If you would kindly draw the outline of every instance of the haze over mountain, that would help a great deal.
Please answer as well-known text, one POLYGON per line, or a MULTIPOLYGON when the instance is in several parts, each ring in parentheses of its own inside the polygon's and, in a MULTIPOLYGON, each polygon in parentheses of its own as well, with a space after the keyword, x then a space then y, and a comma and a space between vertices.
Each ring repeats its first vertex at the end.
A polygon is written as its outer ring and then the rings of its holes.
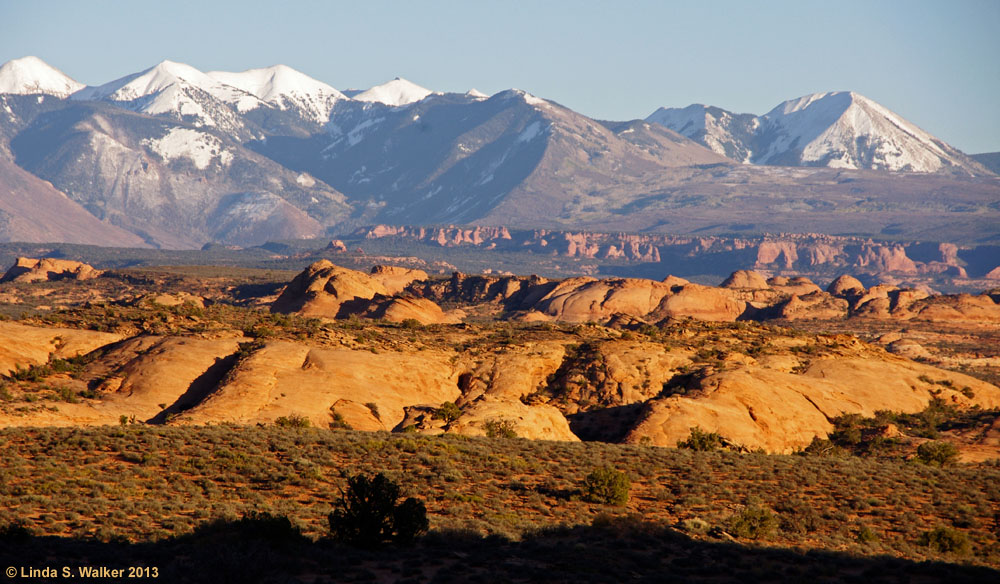
MULTIPOLYGON (((197 247, 211 241, 249 246, 269 240, 329 236, 375 222, 417 225, 452 223, 635 232, 710 233, 819 232, 972 242, 1000 240, 1000 180, 979 163, 870 100, 851 92, 819 94, 783 103, 762 117, 705 106, 659 110, 644 121, 600 122, 521 90, 510 89, 489 97, 477 92, 443 94, 399 78, 363 91, 342 91, 283 65, 240 72, 204 72, 170 60, 102 85, 83 87, 36 58, 24 58, 0 67, 0 156, 54 186, 104 225, 114 225, 157 247, 197 247)), ((29 207, 21 206, 20 224, 33 223, 29 207)), ((54 230, 52 238, 71 236, 54 230)))
POLYGON ((924 131, 876 102, 854 92, 830 92, 809 95, 781 103, 765 115, 735 114, 718 108, 695 104, 682 109, 661 108, 646 118, 694 139, 712 150, 744 163, 790 166, 818 166, 838 168, 920 172, 945 172, 974 175, 990 172, 975 160, 924 131))

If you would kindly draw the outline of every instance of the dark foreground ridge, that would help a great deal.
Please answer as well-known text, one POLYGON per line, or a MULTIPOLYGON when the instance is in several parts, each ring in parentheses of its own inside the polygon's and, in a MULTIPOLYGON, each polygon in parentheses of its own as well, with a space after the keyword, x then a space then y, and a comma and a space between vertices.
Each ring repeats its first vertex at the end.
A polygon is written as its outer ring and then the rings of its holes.
MULTIPOLYGON (((876 583, 918 582, 979 583, 999 581, 1000 572, 988 568, 935 562, 916 562, 888 557, 860 557, 838 552, 800 551, 696 540, 673 529, 633 518, 600 516, 589 526, 545 529, 516 541, 458 531, 434 532, 410 546, 389 546, 372 551, 353 548, 322 539, 315 542, 294 530, 271 521, 238 520, 209 522, 187 535, 151 543, 104 542, 56 537, 6 537, 0 550, 3 566, 68 569, 77 582, 81 571, 101 566, 116 569, 140 568, 145 575, 155 568, 160 582, 265 583, 308 582, 365 582, 384 581, 422 583, 479 582, 731 582, 743 584, 758 582, 876 583)), ((67 581, 66 577, 39 578, 31 582, 67 581)), ((86 578, 86 581, 122 581, 114 578, 86 578)))

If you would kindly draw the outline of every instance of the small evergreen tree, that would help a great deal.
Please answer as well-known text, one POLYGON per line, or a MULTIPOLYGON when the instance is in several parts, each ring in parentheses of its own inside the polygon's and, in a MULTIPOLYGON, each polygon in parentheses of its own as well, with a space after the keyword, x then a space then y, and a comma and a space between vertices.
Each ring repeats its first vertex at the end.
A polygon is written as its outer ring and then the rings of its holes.
POLYGON ((360 547, 372 548, 387 542, 409 542, 427 531, 429 524, 424 503, 412 497, 400 502, 400 486, 380 473, 372 477, 360 474, 348 478, 348 488, 343 493, 337 506, 328 518, 332 536, 335 540, 360 547))
POLYGON ((588 501, 594 503, 620 505, 624 505, 628 500, 630 488, 630 482, 628 477, 624 472, 618 471, 610 467, 606 466, 596 469, 587 476, 584 483, 584 498, 588 501))
POLYGON ((682 440, 677 443, 677 447, 699 451, 715 451, 724 447, 722 436, 717 433, 704 431, 698 425, 691 428, 690 434, 687 440, 682 440))
POLYGON ((947 466, 956 462, 958 458, 958 451, 955 445, 949 442, 941 441, 929 441, 920 445, 917 450, 917 457, 919 461, 929 465, 938 466, 947 466))

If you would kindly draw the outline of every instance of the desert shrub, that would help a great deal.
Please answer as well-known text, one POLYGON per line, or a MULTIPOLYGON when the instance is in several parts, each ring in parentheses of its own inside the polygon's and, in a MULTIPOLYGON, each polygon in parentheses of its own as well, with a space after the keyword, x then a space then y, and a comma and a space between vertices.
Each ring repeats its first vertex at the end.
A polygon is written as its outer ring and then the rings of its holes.
POLYGON ((627 474, 610 467, 606 466, 595 470, 585 477, 583 492, 584 497, 588 502, 604 504, 622 505, 627 502, 631 485, 627 474))
POLYGON ((861 525, 856 534, 856 538, 859 543, 866 544, 877 542, 879 539, 878 535, 867 525, 861 525))
POLYGON ((372 414, 376 419, 381 420, 379 409, 377 404, 373 402, 368 402, 363 404, 370 410, 372 414))
POLYGON ((328 517, 331 533, 335 540, 359 547, 371 548, 387 542, 407 542, 426 532, 429 526, 424 503, 412 497, 400 502, 400 486, 380 473, 372 477, 361 474, 349 478, 347 487, 333 512, 328 517))
POLYGON ((684 519, 680 524, 680 528, 684 531, 690 533, 701 534, 705 533, 709 530, 710 526, 706 521, 697 517, 684 519))
POLYGON ((275 426, 290 428, 307 428, 311 426, 311 422, 307 417, 297 414, 290 414, 292 415, 278 417, 274 422, 275 426))
POLYGON ((444 402, 434 411, 433 418, 444 420, 446 424, 450 424, 459 418, 462 413, 461 409, 454 403, 449 401, 444 402))
POLYGON ((946 553, 953 553, 957 555, 966 555, 970 553, 971 549, 971 544, 966 534, 958 530, 942 526, 926 532, 922 534, 918 543, 934 550, 946 553))
POLYGON ((750 503, 744 509, 731 518, 729 527, 732 534, 739 538, 752 539, 759 539, 767 536, 773 532, 778 524, 778 520, 770 510, 757 503, 750 503))
POLYGON ((687 449, 699 451, 715 451, 724 447, 722 436, 717 433, 703 431, 699 426, 691 427, 690 435, 687 440, 682 440, 677 443, 677 447, 687 449))
POLYGON ((22 519, 17 519, 8 523, 0 524, 0 541, 7 544, 16 543, 23 543, 28 541, 33 535, 31 530, 22 519))
POLYGON ((263 540, 276 544, 300 542, 304 539, 300 529, 293 524, 289 518, 267 512, 250 511, 238 519, 219 518, 199 526, 195 529, 195 536, 203 536, 217 533, 249 539, 263 540))
POLYGON ((934 466, 947 466, 956 462, 958 457, 958 451, 956 446, 950 442, 940 441, 929 441, 920 445, 917 450, 917 459, 922 463, 934 466))
POLYGON ((404 329, 410 329, 410 330, 423 328, 422 323, 418 320, 414 318, 407 318, 400 322, 400 327, 404 329))
POLYGON ((487 437, 492 438, 517 438, 516 425, 512 420, 504 419, 487 419, 483 425, 487 437))
POLYGON ((335 406, 331 406, 329 410, 332 418, 329 427, 331 430, 340 429, 352 429, 350 425, 339 412, 336 411, 335 406))

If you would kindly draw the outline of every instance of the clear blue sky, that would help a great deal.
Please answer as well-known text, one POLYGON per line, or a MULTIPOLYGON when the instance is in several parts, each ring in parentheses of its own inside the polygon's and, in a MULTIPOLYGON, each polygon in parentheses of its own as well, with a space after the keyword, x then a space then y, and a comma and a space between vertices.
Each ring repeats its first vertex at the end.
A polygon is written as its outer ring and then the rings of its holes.
POLYGON ((969 154, 1000 149, 1000 0, 913 0, 618 2, 517 1, 393 2, 371 0, 331 1, 96 1, 0 0, 0 62, 35 54, 83 83, 98 84, 147 68, 166 58, 207 70, 238 70, 284 63, 341 89, 363 88, 400 76, 437 91, 464 91, 473 87, 490 94, 513 86, 559 102, 591 117, 617 120, 644 117, 659 107, 706 103, 739 112, 764 113, 784 100, 819 91, 852 90, 864 94, 969 154))

